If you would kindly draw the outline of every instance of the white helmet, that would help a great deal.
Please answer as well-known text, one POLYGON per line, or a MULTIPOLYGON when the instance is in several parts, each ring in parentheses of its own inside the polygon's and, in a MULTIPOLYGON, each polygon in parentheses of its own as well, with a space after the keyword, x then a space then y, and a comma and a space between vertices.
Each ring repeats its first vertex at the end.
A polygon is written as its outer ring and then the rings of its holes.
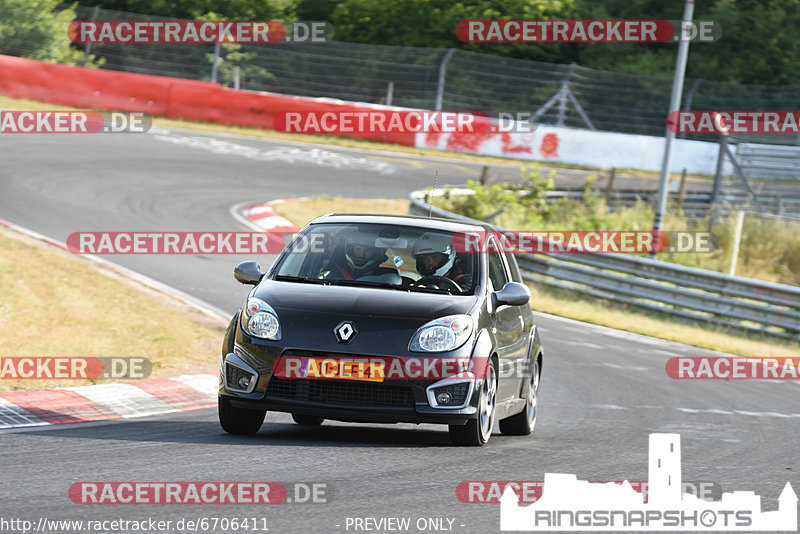
POLYGON ((437 233, 425 232, 415 243, 412 254, 416 260, 417 271, 424 276, 444 276, 451 270, 456 258, 456 251, 452 245, 451 236, 437 233), (423 260, 424 256, 436 253, 445 256, 438 265, 432 268, 428 268, 423 260))

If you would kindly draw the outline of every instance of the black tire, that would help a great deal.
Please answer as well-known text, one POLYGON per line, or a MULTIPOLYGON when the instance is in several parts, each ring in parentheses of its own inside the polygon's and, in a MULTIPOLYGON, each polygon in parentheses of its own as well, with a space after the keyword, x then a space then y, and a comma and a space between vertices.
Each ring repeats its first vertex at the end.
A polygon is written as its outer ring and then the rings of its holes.
POLYGON ((538 398, 539 376, 538 360, 534 359, 531 366, 531 374, 528 378, 528 386, 526 390, 527 395, 525 408, 520 413, 505 419, 499 421, 500 432, 505 435, 511 435, 522 436, 531 434, 535 426, 538 413, 538 398))
POLYGON ((254 410, 238 408, 232 406, 230 397, 218 396, 218 412, 220 424, 225 432, 236 435, 253 435, 257 433, 263 422, 266 414, 266 410, 254 410))
POLYGON ((292 418, 294 422, 300 425, 307 426, 317 426, 321 425, 325 421, 322 417, 300 414, 296 414, 292 413, 292 418))
POLYGON ((495 360, 491 360, 490 367, 485 378, 480 387, 480 398, 478 408, 479 412, 477 418, 469 420, 466 425, 449 425, 449 432, 452 443, 459 446, 484 446, 491 436, 496 414, 496 401, 498 380, 495 360))

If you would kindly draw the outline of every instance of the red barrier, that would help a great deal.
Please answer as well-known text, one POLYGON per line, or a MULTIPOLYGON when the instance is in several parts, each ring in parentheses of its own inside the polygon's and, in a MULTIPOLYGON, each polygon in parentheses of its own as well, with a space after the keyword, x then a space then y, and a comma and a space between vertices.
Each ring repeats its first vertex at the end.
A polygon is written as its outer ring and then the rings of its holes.
MULTIPOLYGON (((265 129, 272 129, 273 114, 280 111, 323 111, 339 106, 344 111, 362 111, 374 108, 364 105, 292 96, 225 89, 220 84, 175 78, 53 64, 29 59, 0 55, 0 93, 15 98, 21 98, 88 109, 131 111, 144 111, 151 115, 265 129)), ((414 134, 350 133, 344 136, 380 142, 414 146, 414 134)))

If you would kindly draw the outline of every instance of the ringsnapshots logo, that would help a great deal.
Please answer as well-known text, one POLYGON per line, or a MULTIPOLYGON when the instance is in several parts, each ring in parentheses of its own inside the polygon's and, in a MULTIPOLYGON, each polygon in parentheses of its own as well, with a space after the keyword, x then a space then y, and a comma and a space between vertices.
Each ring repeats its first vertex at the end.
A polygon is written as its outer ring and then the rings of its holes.
POLYGON ((778 499, 778 510, 762 512, 761 497, 750 491, 724 492, 719 501, 710 502, 683 491, 681 463, 680 434, 652 433, 649 437, 648 488, 648 501, 626 481, 622 483, 594 483, 578 479, 574 474, 546 473, 541 497, 531 505, 523 506, 512 488, 506 486, 500 499, 500 528, 504 531, 770 531, 797 531, 797 497, 790 483, 786 483, 778 499))

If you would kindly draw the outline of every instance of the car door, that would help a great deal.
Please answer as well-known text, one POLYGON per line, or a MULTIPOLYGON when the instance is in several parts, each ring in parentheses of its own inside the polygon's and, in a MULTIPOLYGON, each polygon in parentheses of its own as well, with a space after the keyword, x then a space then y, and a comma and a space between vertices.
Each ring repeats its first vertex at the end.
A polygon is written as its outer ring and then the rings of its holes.
MULTIPOLYGON (((520 313, 520 307, 502 304, 492 313, 493 330, 497 343, 497 349, 500 365, 499 369, 498 400, 503 400, 518 395, 520 388, 521 373, 519 371, 523 368, 527 354, 527 344, 523 329, 524 323, 520 313)), ((489 291, 500 291, 511 279, 509 269, 504 257, 496 248, 489 246, 487 257, 488 269, 489 291)))

